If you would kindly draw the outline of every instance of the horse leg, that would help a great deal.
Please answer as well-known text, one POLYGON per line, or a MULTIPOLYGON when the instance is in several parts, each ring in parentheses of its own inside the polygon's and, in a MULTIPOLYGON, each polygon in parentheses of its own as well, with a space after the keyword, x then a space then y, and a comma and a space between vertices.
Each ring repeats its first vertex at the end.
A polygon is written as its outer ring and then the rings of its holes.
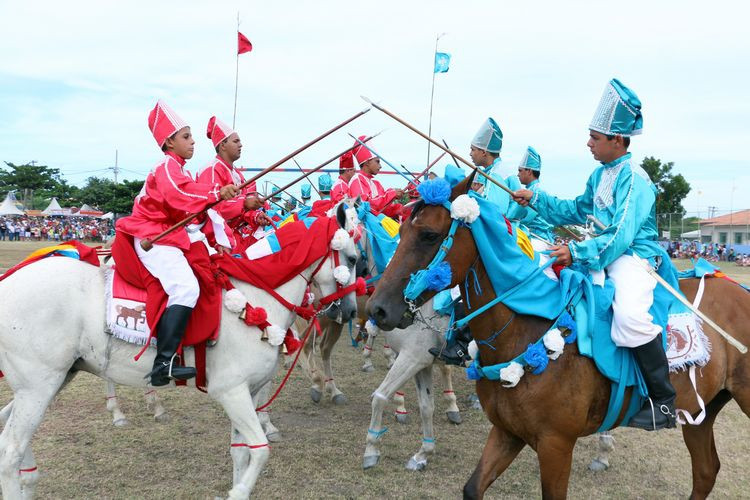
POLYGON ((147 411, 154 414, 154 418, 157 422, 164 423, 169 421, 169 415, 163 405, 157 393, 156 389, 152 388, 146 388, 144 391, 144 397, 146 404, 147 411))
POLYGON ((378 463, 380 454, 379 447, 380 438, 387 429, 382 424, 382 419, 386 404, 395 393, 397 389, 404 385, 408 379, 412 377, 430 363, 422 363, 402 353, 398 358, 372 396, 372 408, 371 419, 366 438, 366 446, 363 458, 363 469, 374 467, 378 463))
POLYGON ((566 499, 572 460, 573 450, 576 440, 556 435, 541 437, 537 445, 537 455, 540 467, 542 494, 543 499, 566 499))
POLYGON ((420 450, 412 457, 408 461, 406 467, 409 470, 423 470, 427 465, 429 457, 433 454, 435 446, 435 440, 433 428, 434 402, 433 389, 432 366, 426 366, 414 376, 422 425, 423 438, 420 450))
POLYGON ((523 441, 497 426, 493 426, 489 434, 480 459, 472 475, 463 488, 463 498, 481 499, 487 489, 495 480, 512 462, 525 445, 523 441))
POLYGON ((232 424, 231 429, 230 454, 232 459, 233 471, 233 477, 232 484, 235 485, 240 483, 241 479, 248 467, 250 462, 250 450, 247 446, 245 439, 237 429, 232 424))
MULTIPOLYGON (((260 423, 269 442, 281 442, 283 439, 279 430, 275 427, 270 418, 270 408, 264 408, 266 409, 256 411, 260 423)), ((257 402, 257 406, 259 407, 266 403, 270 397, 272 388, 272 381, 268 381, 258 392, 255 399, 257 402)))
POLYGON ((375 338, 378 332, 378 328, 372 323, 368 321, 365 325, 367 333, 367 338, 364 344, 363 349, 363 353, 364 363, 361 370, 365 372, 372 372, 374 368, 371 357, 372 352, 375 338))
POLYGON ((608 458, 609 458, 609 453, 613 451, 615 440, 610 431, 605 431, 598 434, 598 453, 597 455, 588 466, 589 470, 596 472, 607 470, 610 466, 608 458))
POLYGON ((387 368, 390 369, 393 365, 396 359, 396 355, 390 345, 386 342, 383 346, 383 354, 386 359, 387 364, 387 368))
POLYGON ((399 390, 394 393, 393 402, 396 407, 394 411, 394 416, 396 420, 399 424, 407 424, 410 420, 409 413, 405 406, 405 393, 401 390, 399 390))
POLYGON ((232 447, 241 447, 245 445, 249 450, 250 459, 248 465, 230 490, 228 497, 233 500, 248 499, 260 473, 267 462, 270 454, 270 449, 264 432, 254 408, 253 400, 246 385, 239 385, 228 390, 213 396, 223 407, 237 432, 246 441, 239 443, 232 442, 232 447))
POLYGON ((336 343, 339 339, 344 326, 343 324, 332 322, 326 332, 322 341, 321 350, 321 355, 325 377, 325 391, 330 394, 332 402, 336 405, 347 404, 347 398, 337 387, 334 381, 331 358, 333 349, 336 343))
POLYGON ((301 363, 307 375, 312 382, 310 390, 310 397, 314 403, 319 403, 322 397, 322 390, 324 386, 323 377, 318 367, 314 352, 316 340, 313 335, 303 346, 303 353, 300 357, 301 363))
POLYGON ((114 426, 120 427, 128 425, 128 421, 124 414, 120 409, 116 394, 114 382, 105 379, 106 397, 106 409, 112 413, 113 423, 114 426))
POLYGON ((440 367, 444 389, 443 392, 443 398, 447 404, 446 415, 449 421, 457 426, 463 422, 458 408, 455 394, 452 383, 452 366, 441 363, 437 365, 440 367))
POLYGON ((716 449, 713 430, 713 424, 719 412, 732 397, 728 391, 724 390, 719 392, 706 407, 706 414, 703 422, 699 425, 683 425, 682 430, 684 441, 690 453, 692 468, 692 488, 690 500, 704 499, 708 496, 713 487, 720 468, 720 461, 716 449))
POLYGON ((42 420, 49 405, 65 382, 67 373, 56 373, 45 370, 38 370, 36 374, 27 374, 26 380, 35 380, 44 381, 34 386, 26 387, 16 391, 12 409, 0 437, 0 481, 3 498, 10 500, 22 498, 28 494, 32 494, 38 477, 34 460, 30 450, 30 443, 33 436, 42 420), (30 469, 24 474, 30 474, 22 480, 23 469, 30 469), (24 459, 28 460, 28 467, 24 467, 24 459))

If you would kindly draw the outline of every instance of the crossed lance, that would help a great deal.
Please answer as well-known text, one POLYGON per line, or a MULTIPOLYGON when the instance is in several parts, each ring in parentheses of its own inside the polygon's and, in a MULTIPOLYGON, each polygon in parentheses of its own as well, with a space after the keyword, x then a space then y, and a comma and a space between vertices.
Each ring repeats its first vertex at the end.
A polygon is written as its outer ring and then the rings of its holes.
MULTIPOLYGON (((634 253, 635 257, 648 273, 671 294, 720 334, 726 341, 737 349, 743 354, 747 353, 747 347, 728 333, 686 299, 680 292, 676 290, 660 276, 646 261, 634 253)), ((505 185, 499 182, 457 154, 451 151, 448 147, 441 144, 397 116, 366 97, 361 96, 363 100, 373 107, 377 109, 450 155, 455 161, 459 161, 467 166, 506 192, 513 198, 514 192, 505 185)), ((606 226, 594 217, 589 216, 595 225, 600 229, 606 229, 606 226)), ((577 240, 581 240, 579 236, 564 228, 577 240)))

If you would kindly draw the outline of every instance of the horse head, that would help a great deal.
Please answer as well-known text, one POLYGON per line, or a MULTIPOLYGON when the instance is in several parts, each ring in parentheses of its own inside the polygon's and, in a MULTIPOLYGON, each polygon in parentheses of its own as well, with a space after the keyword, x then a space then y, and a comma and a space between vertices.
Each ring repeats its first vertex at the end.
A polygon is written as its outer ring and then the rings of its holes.
MULTIPOLYGON (((407 302, 404 295, 405 289, 413 273, 426 268, 434 258, 449 232, 453 221, 450 212, 442 205, 431 205, 421 201, 416 203, 408 220, 400 226, 400 241, 393 257, 382 275, 374 292, 366 306, 366 314, 374 320, 378 327, 387 331, 397 328, 405 328, 412 324, 414 319, 414 311, 437 293, 437 290, 425 290, 411 302, 407 302)), ((453 244, 444 261, 450 266, 451 272, 449 287, 453 287, 465 276, 478 254, 474 241, 468 228, 461 225, 456 230, 453 240, 453 244)), ((469 192, 474 173, 451 189, 450 201, 469 192)))
MULTIPOLYGON (((358 255, 354 237, 357 231, 358 220, 353 209, 349 208, 343 203, 339 203, 334 210, 339 229, 335 233, 331 243, 331 251, 313 278, 313 282, 321 298, 332 296, 343 289, 354 284, 357 277, 356 270, 358 255)), ((329 318, 342 322, 355 318, 357 314, 357 309, 355 292, 353 290, 331 302, 325 309, 326 314, 329 318)))

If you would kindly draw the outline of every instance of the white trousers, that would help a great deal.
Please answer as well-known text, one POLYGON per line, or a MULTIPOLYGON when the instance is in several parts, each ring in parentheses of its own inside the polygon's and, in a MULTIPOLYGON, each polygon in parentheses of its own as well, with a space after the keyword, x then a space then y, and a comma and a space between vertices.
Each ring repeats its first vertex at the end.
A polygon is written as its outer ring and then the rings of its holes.
POLYGON ((613 304, 613 320, 611 330, 611 337, 617 346, 631 348, 637 347, 647 343, 652 340, 661 332, 662 328, 653 323, 653 318, 649 311, 653 303, 653 294, 657 282, 632 255, 622 255, 606 268, 607 274, 612 280, 615 287, 615 292, 613 304))
POLYGON ((179 305, 192 308, 196 305, 200 291, 199 284, 188 262, 181 249, 175 247, 163 245, 154 245, 148 253, 140 247, 141 238, 134 238, 134 247, 139 258, 149 272, 159 280, 168 297, 167 307, 174 305, 179 305))

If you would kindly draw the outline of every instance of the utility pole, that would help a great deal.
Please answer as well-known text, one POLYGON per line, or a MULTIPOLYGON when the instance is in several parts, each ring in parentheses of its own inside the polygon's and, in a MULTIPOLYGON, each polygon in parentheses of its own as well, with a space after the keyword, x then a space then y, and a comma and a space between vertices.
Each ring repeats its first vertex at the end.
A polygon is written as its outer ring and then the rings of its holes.
POLYGON ((114 176, 114 183, 118 185, 118 176, 119 172, 118 161, 118 150, 116 149, 115 159, 115 163, 113 168, 114 176))

